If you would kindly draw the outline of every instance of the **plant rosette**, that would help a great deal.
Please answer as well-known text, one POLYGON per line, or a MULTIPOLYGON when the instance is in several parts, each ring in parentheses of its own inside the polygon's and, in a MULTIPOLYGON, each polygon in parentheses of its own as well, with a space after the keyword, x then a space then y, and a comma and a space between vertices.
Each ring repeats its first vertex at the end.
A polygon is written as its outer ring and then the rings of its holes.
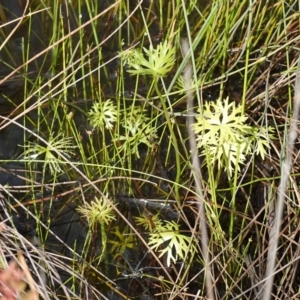
POLYGON ((199 114, 196 118, 196 122, 193 126, 197 137, 197 145, 201 152, 201 156, 206 156, 206 163, 213 164, 216 162, 219 170, 223 167, 227 170, 229 177, 231 177, 236 166, 240 169, 239 165, 245 162, 247 155, 254 153, 260 155, 263 160, 269 147, 269 140, 274 138, 273 133, 274 129, 272 127, 264 128, 258 128, 254 126, 250 126, 246 124, 248 118, 244 115, 242 106, 236 106, 234 102, 229 103, 229 97, 224 100, 219 99, 215 102, 211 102, 204 104, 203 108, 198 109, 199 114))

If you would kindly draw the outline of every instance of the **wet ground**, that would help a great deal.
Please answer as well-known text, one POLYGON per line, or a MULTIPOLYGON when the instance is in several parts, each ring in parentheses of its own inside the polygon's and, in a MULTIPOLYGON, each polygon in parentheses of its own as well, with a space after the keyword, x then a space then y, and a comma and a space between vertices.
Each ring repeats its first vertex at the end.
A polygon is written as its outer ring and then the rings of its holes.
MULTIPOLYGON (((65 174, 56 180, 54 185, 52 175, 43 173, 43 164, 36 164, 30 172, 22 159, 23 145, 29 141, 35 141, 34 136, 29 132, 37 130, 31 121, 38 119, 37 110, 14 120, 24 108, 18 106, 24 100, 24 79, 21 72, 14 75, 0 85, 0 157, 0 189, 3 207, 0 213, 1 218, 17 229, 24 237, 43 236, 45 249, 50 252, 62 255, 66 258, 73 258, 75 253, 80 257, 84 256, 88 262, 101 254, 100 237, 98 233, 91 234, 89 243, 85 244, 89 234, 86 222, 75 212, 81 191, 87 199, 94 199, 89 190, 82 188, 86 182, 81 178, 71 178, 65 174), (41 233, 36 232, 37 222, 43 222, 48 229, 41 233), (38 210, 40 218, 35 218, 20 206, 19 201, 34 214, 38 210), (24 126, 30 131, 24 131, 24 126)), ((108 290, 107 295, 111 300, 124 299, 117 293, 137 299, 151 299, 155 293, 162 292, 163 288, 157 278, 164 275, 159 267, 141 243, 135 239, 133 249, 127 249, 122 256, 109 257, 110 264, 101 265, 106 275, 114 282, 114 293, 104 283, 94 278, 93 270, 88 270, 86 276, 92 281, 97 282, 99 290, 108 290)), ((154 184, 146 184, 136 189, 134 194, 128 192, 126 180, 120 181, 119 186, 126 187, 114 195, 118 207, 135 227, 134 217, 148 211, 149 215, 158 213, 165 220, 180 220, 180 213, 174 209, 175 203, 163 201, 164 197, 170 190, 168 182, 174 180, 175 172, 171 167, 174 161, 174 156, 169 157, 169 162, 161 164, 166 161, 166 145, 162 143, 153 157, 146 157, 148 152, 141 150, 141 157, 133 162, 136 170, 149 159, 149 165, 153 166, 153 174, 162 178, 152 181, 158 186, 154 188, 154 184)), ((13 68, 22 64, 21 45, 23 36, 32 45, 30 55, 32 57, 44 49, 49 41, 38 16, 33 19, 31 36, 27 35, 28 25, 21 26, 13 35, 0 55, 0 78, 4 78, 13 68)), ((87 125, 85 113, 94 99, 85 99, 81 93, 79 97, 70 96, 70 102, 78 109, 75 116, 77 125, 81 130, 83 138, 87 138, 87 125)), ((38 74, 46 80, 49 76, 51 56, 45 54, 32 62, 26 71, 33 80, 38 74)), ((264 194, 265 182, 259 182, 251 191, 246 189, 249 194, 254 214, 260 211, 264 205, 264 194)), ((115 75, 119 61, 113 61, 107 68, 108 72, 103 83, 103 93, 113 97, 116 89, 115 75)), ((6 0, 1 3, 8 21, 21 16, 26 1, 12 1, 6 0)), ((237 102, 242 97, 242 78, 238 77, 228 80, 224 94, 237 102)), ((214 85, 203 90, 203 97, 209 101, 213 101, 219 96, 220 86, 214 85)), ((114 40, 103 46, 103 56, 108 60, 114 56, 118 49, 114 40)), ((104 39, 114 27, 110 28, 107 24, 113 16, 109 15, 102 19, 104 30, 98 32, 98 39, 104 39)), ((184 211, 192 224, 195 217, 192 199, 185 203, 184 211)), ((159 43, 162 29, 154 22, 151 28, 154 40, 159 43)), ((250 115, 255 121, 264 111, 264 106, 257 109, 249 104, 249 109, 256 112, 250 115)), ((244 212, 246 194, 241 192, 239 196, 238 211, 244 212)), ((222 215, 225 233, 228 228, 229 205, 222 215)), ((275 82, 281 70, 280 64, 272 70, 271 82, 275 82)), ((134 82, 128 77, 125 93, 129 99, 134 82)), ((265 90, 265 82, 257 82, 254 93, 259 94, 265 90)), ((257 162, 256 177, 260 178, 264 168, 264 163, 257 162)), ((245 242, 249 238, 256 239, 257 231, 253 227, 245 237, 245 242)), ((77 18, 70 16, 70 29, 77 28, 77 18)), ((109 1, 99 1, 99 12, 108 6, 109 1)), ((189 290, 196 289, 203 283, 198 278, 189 290)), ((62 268, 58 271, 64 280, 69 277, 62 268)), ((82 20, 88 20, 87 11, 83 7, 82 20)), ((276 175, 277 166, 275 165, 272 172, 265 176, 269 177, 276 175)), ((5 28, 6 36, 14 28, 10 25, 5 28)), ((146 96, 145 86, 139 89, 139 94, 146 96)), ((196 272, 201 266, 197 262, 191 272, 196 272)), ((274 107, 281 107, 281 102, 276 99, 274 107)), ((28 106, 36 101, 36 96, 29 100, 28 106)), ((47 136, 46 126, 40 130, 47 136)), ((256 72, 263 73, 264 66, 256 72)), ((237 221, 236 234, 240 231, 237 221)), ((121 227, 127 228, 125 222, 121 227)), ((278 93, 286 93, 278 89, 278 93)), ((184 118, 181 124, 186 124, 184 118)), ((113 232, 115 228, 107 230, 113 232)), ((248 281, 244 285, 251 285, 248 281)), ((209 177, 204 173, 204 178, 209 177)), ((45 113, 48 107, 44 107, 45 113)))

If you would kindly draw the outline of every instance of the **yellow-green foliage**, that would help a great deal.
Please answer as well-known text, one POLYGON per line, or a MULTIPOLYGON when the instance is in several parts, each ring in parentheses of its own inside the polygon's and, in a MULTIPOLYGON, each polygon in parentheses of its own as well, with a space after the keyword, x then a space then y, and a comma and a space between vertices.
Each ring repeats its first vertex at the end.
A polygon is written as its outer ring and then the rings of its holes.
POLYGON ((103 197, 99 198, 95 198, 95 200, 90 202, 92 204, 86 203, 84 207, 82 206, 77 209, 77 211, 85 217, 87 218, 88 222, 89 225, 93 228, 97 223, 102 224, 100 223, 104 223, 108 225, 112 220, 115 220, 115 216, 114 213, 113 208, 109 202, 108 202, 106 197, 103 197))
POLYGON ((234 102, 229 103, 228 97, 224 100, 219 99, 215 102, 206 103, 203 108, 198 108, 199 114, 194 125, 194 129, 197 136, 198 146, 201 150, 201 155, 205 155, 207 160, 207 164, 212 164, 217 163, 219 169, 224 166, 231 177, 235 166, 238 166, 245 162, 246 156, 254 152, 264 158, 266 154, 266 149, 269 148, 269 139, 273 137, 273 128, 270 127, 266 129, 247 125, 246 122, 248 118, 243 114, 242 106, 236 106, 234 102))

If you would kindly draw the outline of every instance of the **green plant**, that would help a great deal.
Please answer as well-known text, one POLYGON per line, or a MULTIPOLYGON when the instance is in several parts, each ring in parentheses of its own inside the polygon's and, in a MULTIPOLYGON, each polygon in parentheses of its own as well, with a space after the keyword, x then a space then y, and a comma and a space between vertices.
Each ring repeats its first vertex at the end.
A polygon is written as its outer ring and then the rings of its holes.
POLYGON ((124 154, 128 155, 131 154, 135 154, 138 158, 140 158, 138 145, 142 144, 146 145, 150 148, 153 146, 151 141, 157 138, 156 127, 151 124, 150 119, 146 115, 146 111, 142 107, 136 106, 132 108, 128 108, 121 121, 121 125, 125 131, 125 134, 120 136, 115 139, 121 141, 119 148, 120 151, 124 151, 124 154))
MULTIPOLYGON (((176 169, 175 190, 176 198, 179 198, 179 189, 177 184, 180 180, 181 164, 178 144, 176 135, 174 131, 174 122, 170 116, 170 109, 172 112, 172 107, 166 87, 163 78, 171 72, 175 64, 175 48, 172 44, 172 38, 159 44, 156 48, 150 43, 149 49, 143 48, 145 55, 139 50, 134 49, 128 52, 123 55, 123 65, 127 63, 129 67, 128 72, 133 75, 141 76, 149 76, 152 81, 149 85, 148 97, 153 93, 159 99, 163 114, 166 120, 166 124, 169 130, 170 136, 170 142, 175 149, 176 169), (158 83, 160 82, 163 88, 166 93, 164 95, 158 83)), ((153 112, 153 113, 157 122, 157 112, 153 112)))
POLYGON ((181 234, 179 230, 179 224, 173 221, 165 221, 164 225, 157 226, 157 227, 154 231, 150 233, 148 245, 153 249, 160 252, 159 258, 166 254, 167 265, 169 268, 171 261, 175 263, 177 262, 178 258, 185 259, 187 254, 191 253, 196 250, 195 246, 192 242, 191 237, 181 234), (161 246, 164 249, 158 250, 161 246))
POLYGON ((117 239, 112 239, 108 240, 108 243, 112 245, 111 249, 111 253, 115 253, 114 257, 116 257, 121 254, 122 255, 128 247, 128 249, 133 249, 136 245, 136 241, 137 243, 135 236, 131 233, 130 232, 128 235, 126 226, 121 233, 120 228, 121 227, 117 226, 116 226, 112 233, 114 234, 117 239))
POLYGON ((234 102, 229 103, 229 97, 224 100, 219 99, 215 102, 205 103, 203 108, 198 109, 199 114, 196 118, 196 122, 194 125, 194 129, 197 136, 198 146, 201 150, 201 155, 206 156, 206 163, 212 165, 217 161, 218 171, 224 166, 227 171, 230 178, 236 165, 240 171, 239 165, 244 163, 247 156, 253 152, 260 155, 263 160, 266 154, 266 149, 269 148, 269 140, 273 138, 273 128, 269 127, 266 129, 260 129, 253 126, 246 125, 247 118, 243 113, 243 106, 236 106, 234 102))
POLYGON ((63 171, 61 167, 62 161, 57 153, 57 152, 66 157, 66 158, 70 158, 74 153, 74 149, 78 147, 73 144, 71 137, 64 137, 62 133, 57 134, 54 138, 54 134, 53 131, 50 135, 49 140, 44 145, 37 143, 31 143, 31 142, 24 146, 25 150, 24 151, 24 159, 30 163, 37 161, 40 157, 44 156, 44 171, 47 166, 51 174, 58 173, 63 171))
POLYGON ((92 107, 88 113, 88 119, 93 128, 98 128, 102 129, 104 127, 108 129, 112 129, 117 119, 117 108, 112 102, 109 98, 108 100, 102 101, 101 101, 94 103, 92 107))
POLYGON ((87 220, 90 227, 93 228, 98 224, 105 223, 107 226, 112 220, 116 220, 115 219, 114 211, 112 205, 108 202, 106 197, 100 197, 102 198, 97 198, 89 204, 90 203, 85 203, 85 205, 77 208, 77 211, 84 216, 87 220))
POLYGON ((128 72, 134 75, 149 75, 156 79, 166 76, 172 69, 174 65, 175 61, 175 49, 167 40, 159 45, 155 49, 151 43, 149 49, 143 48, 145 55, 138 49, 134 49, 125 53, 123 57, 124 63, 127 63, 131 69, 128 70, 128 72))
MULTIPOLYGON (((164 200, 178 216, 178 223, 185 223, 186 232, 181 232, 173 225, 164 223, 158 215, 147 217, 142 215, 134 220, 148 232, 137 232, 122 207, 117 216, 124 219, 122 226, 114 227, 116 223, 86 212, 85 218, 92 216, 92 229, 86 237, 84 252, 78 258, 76 241, 72 246, 72 262, 64 257, 65 253, 53 254, 42 243, 41 250, 26 241, 27 259, 34 253, 31 272, 35 272, 34 263, 36 256, 47 263, 46 271, 50 282, 56 282, 56 271, 62 266, 72 278, 68 283, 58 282, 64 294, 58 298, 105 298, 101 284, 111 273, 96 267, 94 263, 103 260, 90 251, 95 236, 101 236, 103 258, 109 245, 113 251, 121 253, 130 247, 135 254, 142 242, 147 249, 147 263, 159 264, 154 251, 150 251, 147 238, 151 233, 154 250, 164 251, 170 263, 174 262, 176 246, 186 249, 187 240, 179 241, 177 234, 188 236, 201 235, 198 222, 201 210, 196 208, 198 201, 203 201, 207 226, 210 232, 207 245, 213 278, 211 286, 205 286, 206 272, 200 267, 205 261, 205 252, 198 251, 199 255, 191 255, 195 249, 181 253, 193 261, 180 270, 178 264, 158 271, 168 278, 169 285, 161 288, 161 297, 174 299, 185 295, 185 288, 193 298, 211 298, 207 291, 223 299, 242 298, 248 286, 254 288, 248 293, 259 299, 256 289, 263 290, 255 279, 265 277, 264 266, 268 243, 261 242, 260 237, 269 237, 267 218, 256 218, 250 207, 259 187, 264 185, 265 208, 269 207, 270 200, 277 192, 275 179, 257 177, 261 160, 270 160, 267 154, 270 143, 275 171, 284 157, 285 135, 289 126, 293 95, 296 57, 299 46, 299 18, 296 0, 288 1, 202 1, 162 0, 152 1, 109 1, 96 1, 92 0, 72 1, 28 1, 28 7, 19 9, 23 16, 14 11, 8 13, 4 1, 0 8, 2 22, 0 38, 1 42, 1 101, 0 127, 1 133, 13 125, 36 136, 38 143, 27 143, 28 134, 24 134, 25 158, 33 171, 65 172, 61 178, 80 180, 81 184, 73 188, 73 182, 59 182, 59 193, 55 175, 52 180, 44 179, 40 187, 53 189, 51 195, 72 193, 72 200, 86 209, 94 210, 92 203, 82 202, 85 195, 99 195, 99 191, 113 195, 132 194, 136 197, 164 200), (197 120, 199 153, 207 169, 196 168, 203 171, 201 180, 197 180, 190 159, 191 150, 187 142, 186 118, 193 115, 186 104, 189 93, 193 98, 196 107, 201 107, 197 120), (188 61, 193 72, 190 88, 183 84, 181 76, 188 61), (190 50, 183 59, 180 54, 179 41, 183 38, 188 40, 190 50), (244 240, 255 226, 258 241, 254 243, 244 240), (106 232, 115 234, 110 245, 106 237, 106 232), (197 275, 197 290, 189 285, 197 275), (200 184, 203 189, 203 198, 195 187, 200 184), (276 128, 276 141, 272 140, 274 131, 269 124, 276 128), (41 40, 36 49, 32 40, 41 40), (251 121, 245 117, 255 111, 251 121), (69 143, 66 148, 61 146, 66 139, 69 143), (202 104, 209 99, 216 102, 202 104), (11 20, 12 15, 21 19, 11 20), (222 176, 225 168, 228 176, 222 176), (170 237, 175 230, 175 238, 170 237)), ((286 250, 287 263, 297 259, 289 233, 297 231, 298 213, 293 204, 299 202, 296 186, 298 174, 291 174, 285 222, 287 230, 281 234, 280 241, 286 250)), ((292 263, 288 268, 283 264, 274 287, 274 297, 280 299, 294 294, 300 284, 297 275, 291 283, 290 274, 297 271, 292 263)), ((31 205, 7 192, 5 204, 27 215, 32 213, 31 205)), ((38 234, 49 225, 39 217, 47 200, 34 197, 38 234)), ((45 299, 57 297, 56 290, 47 284, 43 286, 38 283, 45 299)), ((17 247, 16 241, 8 234, 4 253, 10 253, 17 247)), ((28 175, 27 182, 32 182, 31 192, 37 189, 37 182, 28 175)), ((150 280, 158 288, 158 278, 150 280)), ((113 283, 108 289, 117 289, 113 283)), ((169 220, 165 210, 164 217, 169 220)))
POLYGON ((159 216, 159 214, 154 215, 149 218, 143 214, 143 215, 139 217, 135 217, 135 218, 137 225, 142 225, 146 231, 152 232, 156 229, 154 228, 160 227, 163 225, 162 221, 159 216))

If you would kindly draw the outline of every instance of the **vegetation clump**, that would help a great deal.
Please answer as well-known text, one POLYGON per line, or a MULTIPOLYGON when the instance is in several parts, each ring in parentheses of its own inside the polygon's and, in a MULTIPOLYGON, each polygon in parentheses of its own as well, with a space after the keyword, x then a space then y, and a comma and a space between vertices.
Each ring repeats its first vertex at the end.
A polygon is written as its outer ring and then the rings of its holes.
POLYGON ((266 278, 274 278, 272 296, 277 299, 298 299, 300 276, 298 268, 298 188, 299 166, 293 138, 288 139, 291 120, 298 119, 293 101, 300 39, 298 1, 159 0, 155 1, 80 1, 34 0, 30 1, 3 1, 0 7, 2 24, 0 28, 0 172, 1 220, 10 230, 1 232, 0 252, 4 267, 0 271, 0 296, 9 299, 29 299, 28 287, 42 299, 188 299, 263 299, 262 294, 271 294, 264 284, 266 278), (282 196, 285 212, 282 216, 278 213, 277 193, 282 196), (284 177, 289 187, 285 190, 278 181, 284 177), (273 240, 275 226, 279 233, 278 242, 273 240), (275 257, 278 263, 271 268, 269 262, 275 257), (20 257, 26 258, 26 264, 21 263, 20 257), (288 156, 289 162, 287 171, 285 160, 288 156))
POLYGON ((269 141, 273 138, 274 129, 271 126, 266 129, 247 125, 248 118, 243 114, 243 108, 240 104, 237 108, 234 102, 229 103, 228 96, 223 102, 219 99, 212 103, 209 102, 204 104, 204 108, 198 108, 199 116, 196 117, 196 122, 194 125, 194 129, 197 136, 198 146, 201 150, 201 155, 207 158, 206 163, 212 165, 217 164, 217 170, 225 168, 227 171, 230 178, 236 166, 240 172, 239 165, 245 163, 247 156, 254 154, 259 154, 264 161, 268 149, 270 149, 269 141))

